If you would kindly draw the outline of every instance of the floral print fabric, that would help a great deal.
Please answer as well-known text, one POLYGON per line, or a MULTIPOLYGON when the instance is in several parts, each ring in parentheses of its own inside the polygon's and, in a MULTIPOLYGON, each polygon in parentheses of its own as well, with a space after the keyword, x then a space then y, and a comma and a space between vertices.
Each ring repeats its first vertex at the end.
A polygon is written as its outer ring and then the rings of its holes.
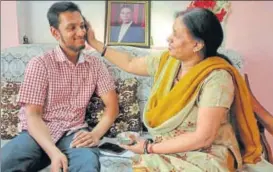
MULTIPOLYGON (((165 172, 182 172, 187 171, 206 172, 225 172, 230 171, 231 168, 228 162, 228 157, 231 155, 240 169, 242 165, 242 160, 239 148, 232 125, 229 121, 229 113, 226 118, 221 121, 221 125, 213 142, 210 146, 196 150, 171 154, 148 154, 136 155, 133 159, 133 167, 134 171, 165 172)), ((176 137, 185 132, 191 132, 195 131, 197 126, 198 110, 201 107, 224 107, 229 109, 232 104, 234 97, 234 87, 231 75, 224 70, 219 70, 211 73, 202 84, 201 89, 198 94, 197 98, 193 99, 189 104, 193 106, 187 106, 182 110, 189 113, 181 114, 181 124, 174 129, 167 132, 160 132, 155 129, 148 128, 150 133, 152 134, 153 140, 157 143, 176 137)), ((151 75, 154 74, 156 69, 154 66, 158 66, 158 58, 154 56, 146 60, 151 75)), ((164 127, 172 128, 173 125, 170 120, 164 127)))
POLYGON ((1 82, 1 139, 10 139, 14 137, 18 134, 18 124, 19 120, 17 115, 20 109, 20 107, 16 102, 20 86, 20 82, 15 82, 7 81, 5 82, 1 82))
MULTIPOLYGON (((118 133, 126 131, 132 131, 139 132, 141 131, 140 110, 138 102, 136 95, 138 83, 136 79, 134 78, 129 78, 124 80, 118 79, 116 82, 117 89, 116 90, 118 95, 119 105, 119 113, 118 117, 115 122, 108 131, 105 135, 105 136, 110 137, 115 137, 118 133)), ((94 128, 96 125, 100 120, 103 114, 104 106, 102 99, 100 98, 96 95, 94 95, 91 99, 88 106, 86 113, 86 120, 90 128, 94 128)))

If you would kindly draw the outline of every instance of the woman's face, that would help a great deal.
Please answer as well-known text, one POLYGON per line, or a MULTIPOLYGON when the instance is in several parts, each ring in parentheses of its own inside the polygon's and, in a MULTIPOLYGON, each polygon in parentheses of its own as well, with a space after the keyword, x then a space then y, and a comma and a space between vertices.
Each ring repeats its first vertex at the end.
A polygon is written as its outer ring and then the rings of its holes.
POLYGON ((173 26, 173 30, 172 34, 168 37, 169 49, 170 55, 180 60, 186 60, 190 58, 195 54, 194 49, 196 46, 197 42, 198 41, 194 40, 189 31, 182 21, 182 19, 183 18, 180 17, 176 18, 174 23, 173 26))

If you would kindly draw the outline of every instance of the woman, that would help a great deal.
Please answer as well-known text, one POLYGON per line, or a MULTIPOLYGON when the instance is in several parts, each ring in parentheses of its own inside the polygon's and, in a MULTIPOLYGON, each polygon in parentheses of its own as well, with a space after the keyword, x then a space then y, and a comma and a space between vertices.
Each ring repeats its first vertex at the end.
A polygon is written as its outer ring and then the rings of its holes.
POLYGON ((229 118, 231 106, 234 103, 236 107, 236 119, 239 124, 239 129, 245 149, 243 157, 243 162, 254 163, 259 161, 261 150, 258 129, 251 109, 249 100, 246 98, 248 94, 245 84, 242 78, 238 72, 233 66, 229 64, 228 60, 217 54, 217 49, 221 45, 223 38, 223 32, 220 24, 216 16, 208 10, 204 9, 193 9, 177 14, 173 27, 173 32, 168 39, 169 45, 169 50, 158 56, 152 55, 148 57, 138 58, 134 58, 127 54, 105 46, 100 42, 95 39, 92 29, 88 30, 88 41, 93 48, 100 52, 110 61, 126 71, 135 74, 154 77, 154 85, 152 89, 151 94, 144 111, 143 117, 144 123, 153 137, 154 142, 152 143, 146 140, 137 139, 136 144, 129 146, 123 145, 123 147, 139 154, 133 158, 133 170, 138 171, 225 171, 231 171, 235 168, 234 163, 239 169, 242 164, 242 159, 237 141, 232 127, 229 122, 229 118))

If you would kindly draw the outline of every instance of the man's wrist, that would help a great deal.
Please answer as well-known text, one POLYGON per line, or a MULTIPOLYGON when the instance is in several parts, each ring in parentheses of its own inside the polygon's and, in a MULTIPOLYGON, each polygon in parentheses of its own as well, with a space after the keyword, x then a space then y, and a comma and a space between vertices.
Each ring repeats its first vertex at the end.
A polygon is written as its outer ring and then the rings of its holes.
POLYGON ((103 138, 103 134, 97 132, 93 130, 89 132, 91 133, 91 135, 96 137, 96 139, 97 137, 99 141, 101 138, 102 136, 103 138))
POLYGON ((54 158, 55 155, 61 152, 60 151, 55 145, 54 147, 50 148, 47 153, 50 159, 54 158))

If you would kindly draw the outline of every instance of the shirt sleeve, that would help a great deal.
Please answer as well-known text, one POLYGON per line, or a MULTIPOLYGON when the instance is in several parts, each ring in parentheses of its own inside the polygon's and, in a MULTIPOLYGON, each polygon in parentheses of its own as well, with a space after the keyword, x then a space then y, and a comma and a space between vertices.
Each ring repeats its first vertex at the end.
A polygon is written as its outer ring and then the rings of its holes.
POLYGON ((148 73, 150 76, 154 76, 156 73, 159 66, 161 56, 163 52, 164 51, 155 51, 157 52, 153 52, 149 55, 144 57, 147 65, 147 69, 148 73))
POLYGON ((227 71, 223 70, 219 70, 211 73, 207 79, 206 79, 201 88, 199 97, 197 103, 199 107, 224 107, 230 109, 232 103, 234 99, 234 85, 232 77, 227 71))
POLYGON ((24 76, 24 80, 20 88, 19 93, 18 103, 22 105, 25 104, 29 104, 42 105, 43 107, 45 100, 47 91, 48 81, 47 74, 47 70, 43 62, 39 61, 38 58, 35 58, 30 61, 29 62, 26 68, 24 76))
POLYGON ((104 64, 100 61, 97 62, 99 62, 98 69, 98 73, 97 77, 98 77, 96 85, 96 89, 95 91, 98 96, 101 96, 111 90, 114 90, 116 88, 113 77, 111 75, 104 64))

